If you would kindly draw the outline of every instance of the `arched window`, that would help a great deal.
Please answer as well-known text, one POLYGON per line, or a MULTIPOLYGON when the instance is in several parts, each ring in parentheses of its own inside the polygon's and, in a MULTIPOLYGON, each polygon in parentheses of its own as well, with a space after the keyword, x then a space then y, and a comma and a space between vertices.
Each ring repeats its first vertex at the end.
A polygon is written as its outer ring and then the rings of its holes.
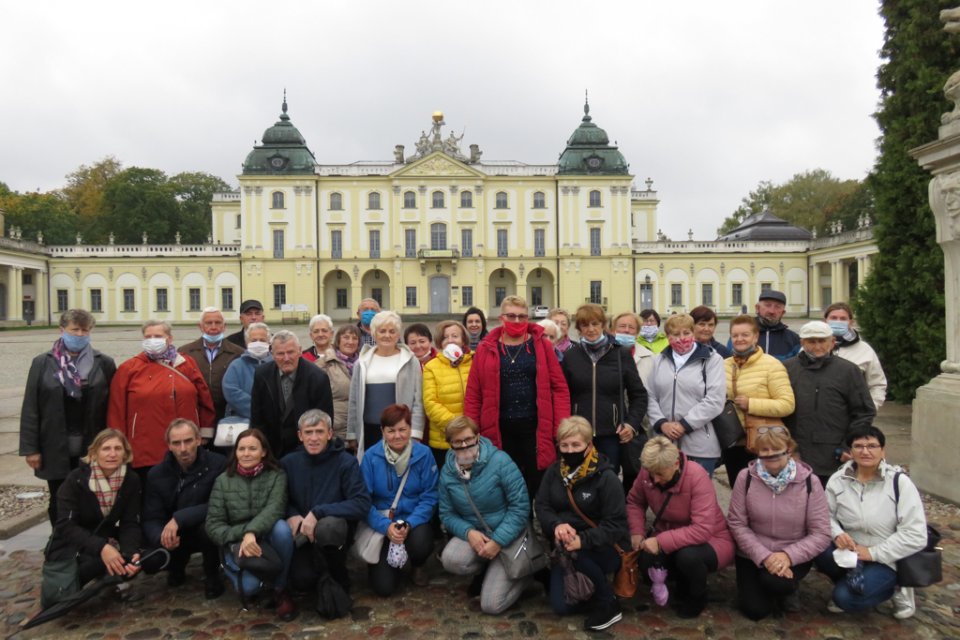
POLYGON ((442 191, 434 191, 432 194, 432 208, 444 208, 444 195, 442 191))
POLYGON ((329 200, 329 206, 330 210, 343 210, 343 205, 342 194, 338 193, 331 193, 329 200))
POLYGON ((533 198, 533 208, 538 209, 545 208, 545 194, 539 191, 534 193, 533 198))
POLYGON ((381 209, 381 200, 379 192, 371 192, 368 196, 368 209, 381 209))
POLYGON ((464 191, 460 192, 460 208, 473 208, 473 200, 471 191, 464 191))
POLYGON ((601 195, 599 190, 593 190, 589 192, 589 207, 601 207, 601 195))
POLYGON ((447 247, 447 232, 446 225, 442 223, 433 223, 430 228, 431 230, 431 250, 445 250, 447 247))
POLYGON ((506 192, 496 192, 495 199, 495 208, 499 209, 503 209, 508 208, 508 200, 506 192))
POLYGON ((403 208, 416 208, 416 196, 415 192, 411 191, 407 191, 404 193, 403 208))
POLYGON ((274 191, 272 194, 272 209, 283 209, 285 205, 284 204, 284 193, 280 191, 274 191))

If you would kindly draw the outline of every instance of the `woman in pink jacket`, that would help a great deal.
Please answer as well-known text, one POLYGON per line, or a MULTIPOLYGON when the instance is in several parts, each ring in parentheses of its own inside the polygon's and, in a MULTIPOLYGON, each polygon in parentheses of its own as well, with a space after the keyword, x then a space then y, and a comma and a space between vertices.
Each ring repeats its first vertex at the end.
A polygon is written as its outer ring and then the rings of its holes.
POLYGON ((759 427, 756 445, 760 457, 739 473, 732 493, 729 511, 729 526, 737 544, 736 571, 739 608, 744 615, 753 620, 759 620, 769 615, 777 606, 783 611, 799 611, 798 583, 811 569, 813 559, 831 543, 828 505, 824 490, 808 465, 790 457, 797 446, 784 426, 759 427))
POLYGON ((706 578, 708 574, 729 565, 734 558, 734 543, 718 501, 711 479, 703 467, 691 461, 665 436, 656 436, 646 443, 641 455, 642 472, 627 495, 627 513, 633 549, 643 549, 640 562, 644 572, 659 560, 668 570, 668 576, 676 580, 676 584, 670 594, 670 601, 680 618, 695 618, 702 612, 707 602, 706 578), (644 530, 647 507, 657 516, 651 531, 644 530))

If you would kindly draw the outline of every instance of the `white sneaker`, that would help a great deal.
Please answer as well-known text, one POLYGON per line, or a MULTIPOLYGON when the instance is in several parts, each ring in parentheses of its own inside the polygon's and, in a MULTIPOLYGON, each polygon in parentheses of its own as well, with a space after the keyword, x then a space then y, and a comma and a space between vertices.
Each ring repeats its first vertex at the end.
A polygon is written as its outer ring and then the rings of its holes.
POLYGON ((913 587, 899 587, 892 598, 894 608, 893 615, 896 619, 903 620, 911 618, 916 612, 915 596, 913 587))
POLYGON ((833 613, 843 613, 844 611, 831 599, 828 603, 826 608, 828 612, 833 613))

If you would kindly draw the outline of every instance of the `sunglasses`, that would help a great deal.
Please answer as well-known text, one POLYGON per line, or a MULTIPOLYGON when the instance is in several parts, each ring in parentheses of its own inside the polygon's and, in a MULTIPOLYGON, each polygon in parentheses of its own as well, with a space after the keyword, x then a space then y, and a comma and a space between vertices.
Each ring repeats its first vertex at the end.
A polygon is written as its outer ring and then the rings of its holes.
POLYGON ((768 433, 778 433, 790 436, 787 428, 783 426, 777 425, 771 426, 762 426, 757 429, 757 434, 762 435, 768 433))

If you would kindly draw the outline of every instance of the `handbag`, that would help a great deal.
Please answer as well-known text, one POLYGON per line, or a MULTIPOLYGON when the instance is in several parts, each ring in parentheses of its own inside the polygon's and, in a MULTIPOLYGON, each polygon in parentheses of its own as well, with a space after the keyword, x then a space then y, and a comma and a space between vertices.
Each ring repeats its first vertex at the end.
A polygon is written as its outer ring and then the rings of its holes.
MULTIPOLYGON (((378 564, 386 536, 369 526, 366 521, 362 520, 358 522, 354 543, 351 549, 354 556, 369 564, 378 564)), ((394 514, 410 471, 409 466, 402 478, 391 507, 384 514, 393 521, 394 514)))
POLYGON ((249 572, 265 583, 272 584, 283 570, 283 562, 278 553, 274 548, 265 542, 258 541, 261 551, 261 555, 256 557, 252 556, 240 556, 240 543, 228 543, 226 552, 230 553, 237 567, 242 571, 249 572))
POLYGON ((726 449, 732 447, 746 435, 745 431, 738 414, 736 406, 733 401, 728 399, 725 403, 723 409, 720 414, 713 419, 712 424, 718 441, 722 449, 726 449))
POLYGON ((588 601, 593 595, 595 591, 595 585, 589 577, 575 568, 571 554, 561 546, 557 546, 551 555, 555 565, 561 567, 563 574, 563 590, 564 600, 567 605, 572 605, 588 601))
MULTIPOLYGON (((62 601, 79 592, 80 588, 79 577, 78 552, 67 558, 56 560, 45 559, 53 542, 54 537, 52 533, 44 550, 44 561, 41 572, 41 608, 46 609, 55 604, 62 601)), ((106 517, 92 530, 94 535, 99 531, 106 521, 106 517)))
POLYGON ((214 447, 232 448, 235 444, 236 439, 238 435, 249 428, 249 420, 238 416, 226 416, 219 421, 217 425, 214 440, 214 447))
MULTIPOLYGON (((500 558, 506 574, 509 579, 516 580, 533 574, 549 566, 549 558, 543 545, 537 537, 528 521, 522 533, 510 543, 502 548, 497 557, 500 558)), ((493 531, 482 516, 475 504, 470 494, 468 484, 461 478, 464 487, 465 495, 488 537, 492 537, 493 531)))
MULTIPOLYGON (((926 587, 942 581, 942 550, 938 545, 941 539, 940 533, 933 527, 927 524, 927 543, 924 549, 896 562, 897 572, 897 582, 899 586, 908 587, 926 587)), ((903 472, 896 472, 894 478, 895 508, 898 508, 900 491, 899 486, 899 477, 903 472)), ((899 522, 899 514, 896 518, 899 522)))

